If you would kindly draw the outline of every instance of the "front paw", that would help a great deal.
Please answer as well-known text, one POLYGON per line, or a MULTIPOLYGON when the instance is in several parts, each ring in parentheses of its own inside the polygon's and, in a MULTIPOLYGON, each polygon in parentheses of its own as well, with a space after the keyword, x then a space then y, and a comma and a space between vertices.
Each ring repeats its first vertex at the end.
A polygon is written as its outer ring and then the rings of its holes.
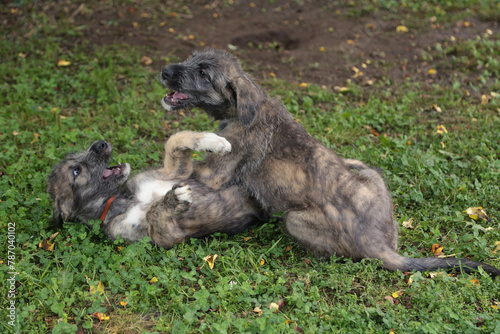
POLYGON ((192 203, 193 199, 192 196, 192 192, 191 188, 187 185, 177 185, 179 186, 173 188, 173 190, 174 194, 179 202, 185 202, 192 203))
POLYGON ((198 144, 197 150, 202 151, 206 151, 221 154, 223 155, 231 152, 231 144, 224 138, 213 133, 205 133, 203 137, 198 144))

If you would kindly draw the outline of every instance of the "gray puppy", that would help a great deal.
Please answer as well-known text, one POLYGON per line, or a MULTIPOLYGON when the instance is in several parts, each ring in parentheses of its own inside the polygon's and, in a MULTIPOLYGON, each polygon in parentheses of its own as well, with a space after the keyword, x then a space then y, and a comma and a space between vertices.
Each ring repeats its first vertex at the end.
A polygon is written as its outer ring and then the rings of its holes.
POLYGON ((208 151, 217 156, 227 154, 231 149, 230 143, 215 134, 184 131, 173 135, 165 144, 165 157, 163 167, 141 173, 127 181, 131 170, 129 164, 121 164, 108 168, 112 150, 110 143, 102 141, 94 142, 87 151, 70 154, 54 168, 48 179, 48 191, 53 201, 53 214, 55 226, 60 227, 64 221, 74 221, 86 224, 92 219, 101 219, 104 232, 114 240, 118 235, 132 242, 149 235, 154 243, 167 249, 191 237, 201 237, 217 232, 232 234, 242 231, 249 225, 260 221, 260 212, 247 196, 242 196, 237 186, 227 187, 219 192, 214 192, 203 184, 186 178, 192 173, 192 150, 208 151))
POLYGON ((161 81, 174 92, 166 95, 161 101, 164 109, 171 110, 193 107, 200 107, 217 120, 221 120, 219 135, 227 139, 232 145, 232 152, 222 157, 209 156, 202 164, 195 166, 192 176, 217 191, 236 184, 241 190, 257 200, 267 213, 284 212, 287 232, 320 257, 328 257, 334 254, 358 260, 365 258, 380 259, 386 269, 404 271, 460 268, 467 272, 480 266, 493 276, 499 275, 500 271, 496 268, 479 262, 449 258, 407 258, 397 253, 398 227, 393 216, 393 207, 391 197, 380 175, 374 170, 355 160, 344 160, 307 133, 303 126, 295 121, 282 104, 268 95, 241 67, 237 59, 229 53, 221 50, 208 49, 197 53, 183 63, 169 65, 161 71, 161 81))

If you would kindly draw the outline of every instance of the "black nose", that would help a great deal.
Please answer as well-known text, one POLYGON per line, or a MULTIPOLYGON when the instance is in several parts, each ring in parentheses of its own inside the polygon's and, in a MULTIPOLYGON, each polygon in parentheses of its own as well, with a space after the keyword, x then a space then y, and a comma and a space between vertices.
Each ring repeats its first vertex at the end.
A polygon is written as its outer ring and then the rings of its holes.
POLYGON ((89 149, 91 150, 98 154, 102 153, 102 152, 108 148, 108 144, 104 141, 103 140, 99 140, 92 144, 91 148, 89 149))
POLYGON ((167 81, 172 80, 170 79, 174 76, 173 69, 169 66, 162 69, 161 76, 162 80, 167 81))

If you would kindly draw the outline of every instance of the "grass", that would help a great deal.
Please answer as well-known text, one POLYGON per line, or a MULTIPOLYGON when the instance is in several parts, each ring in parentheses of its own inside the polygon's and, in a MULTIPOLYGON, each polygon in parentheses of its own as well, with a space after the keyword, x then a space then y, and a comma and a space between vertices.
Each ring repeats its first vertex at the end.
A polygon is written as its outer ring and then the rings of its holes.
MULTIPOLYGON (((282 232, 282 224, 275 220, 234 237, 218 234, 206 239, 193 239, 166 251, 144 241, 132 245, 107 239, 96 225, 93 229, 68 222, 53 240, 53 251, 45 251, 38 245, 56 232, 51 226, 51 204, 44 184, 51 169, 67 152, 84 149, 95 139, 110 140, 115 147, 114 161, 128 161, 136 171, 161 163, 163 140, 177 130, 215 130, 215 126, 202 111, 166 115, 158 103, 164 92, 156 80, 156 73, 141 65, 138 51, 119 45, 90 48, 88 44, 70 46, 59 34, 65 23, 47 23, 43 13, 33 13, 31 19, 44 25, 38 33, 45 38, 5 38, 1 40, 0 149, 0 221, 2 244, 0 280, 4 281, 17 271, 15 297, 9 297, 10 285, 0 285, 0 292, 6 303, 2 310, 1 332, 52 333, 184 333, 188 332, 245 333, 293 332, 297 326, 305 333, 444 333, 491 333, 500 331, 500 284, 482 272, 468 275, 430 277, 427 273, 410 274, 383 270, 376 261, 365 260, 360 263, 334 258, 321 263, 282 232), (14 328, 7 323, 6 305, 14 299, 17 315, 14 328), (203 258, 211 253, 219 256, 212 271, 203 258), (285 303, 280 312, 273 313, 268 306, 281 300, 285 303), (9 243, 8 227, 15 225, 15 243, 9 243), (57 66, 59 58, 70 62, 69 66, 57 66), (104 313, 109 319, 100 321, 95 313, 104 313), (7 252, 9 244, 15 245, 14 256, 7 252)), ((500 126, 498 80, 498 34, 439 48, 430 52, 440 71, 450 71, 455 79, 430 82, 415 77, 398 84, 384 79, 367 88, 352 83, 348 91, 338 93, 313 85, 303 88, 273 78, 263 83, 272 95, 278 96, 311 134, 346 157, 355 158, 382 169, 394 199, 396 220, 400 223, 414 217, 414 229, 401 228, 400 251, 410 257, 432 256, 431 245, 442 244, 445 254, 470 258, 500 267, 495 243, 500 241, 500 191, 498 181, 500 170, 498 130, 500 126), (483 206, 491 219, 477 222, 463 213, 466 208, 483 206), (437 134, 437 126, 444 125, 449 133, 437 134), (452 55, 456 61, 446 62, 452 55)))

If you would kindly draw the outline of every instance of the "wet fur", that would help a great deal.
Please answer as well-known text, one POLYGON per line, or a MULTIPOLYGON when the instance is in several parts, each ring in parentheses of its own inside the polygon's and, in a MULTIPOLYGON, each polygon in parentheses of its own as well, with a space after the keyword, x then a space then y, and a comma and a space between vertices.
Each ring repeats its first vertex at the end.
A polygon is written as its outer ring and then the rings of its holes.
POLYGON ((60 227, 65 220, 88 224, 90 219, 99 219, 109 198, 116 197, 110 207, 103 224, 104 232, 113 240, 119 235, 123 238, 133 242, 146 236, 150 236, 153 242, 167 249, 191 237, 201 237, 217 232, 232 234, 242 231, 251 224, 259 221, 259 211, 247 197, 242 197, 237 186, 229 187, 220 192, 216 193, 201 183, 186 178, 192 173, 192 150, 209 151, 218 156, 228 153, 231 149, 230 144, 224 139, 213 134, 184 131, 173 135, 165 144, 165 157, 163 167, 141 173, 127 181, 131 167, 125 163, 121 174, 104 180, 103 175, 111 156, 111 145, 102 141, 94 142, 89 149, 83 152, 70 154, 54 168, 48 179, 48 191, 53 201, 54 223, 60 227))
POLYGON ((163 69, 161 75, 162 82, 172 90, 180 92, 184 95, 166 95, 161 104, 168 110, 195 107, 200 107, 220 123, 219 135, 227 139, 232 145, 232 152, 222 157, 210 156, 203 162, 195 166, 191 178, 201 181, 215 191, 236 185, 241 191, 256 199, 267 213, 284 212, 287 232, 320 257, 328 257, 334 254, 358 260, 365 258, 380 259, 386 269, 406 271, 412 270, 461 269, 468 272, 480 266, 494 277, 500 274, 498 269, 480 262, 447 258, 407 258, 397 253, 398 227, 394 218, 392 200, 382 178, 377 172, 359 161, 341 158, 310 135, 301 124, 297 123, 279 101, 269 96, 241 67, 237 59, 229 53, 219 50, 210 49, 196 53, 183 63, 170 65, 163 69), (174 96, 183 96, 180 100, 174 96))

